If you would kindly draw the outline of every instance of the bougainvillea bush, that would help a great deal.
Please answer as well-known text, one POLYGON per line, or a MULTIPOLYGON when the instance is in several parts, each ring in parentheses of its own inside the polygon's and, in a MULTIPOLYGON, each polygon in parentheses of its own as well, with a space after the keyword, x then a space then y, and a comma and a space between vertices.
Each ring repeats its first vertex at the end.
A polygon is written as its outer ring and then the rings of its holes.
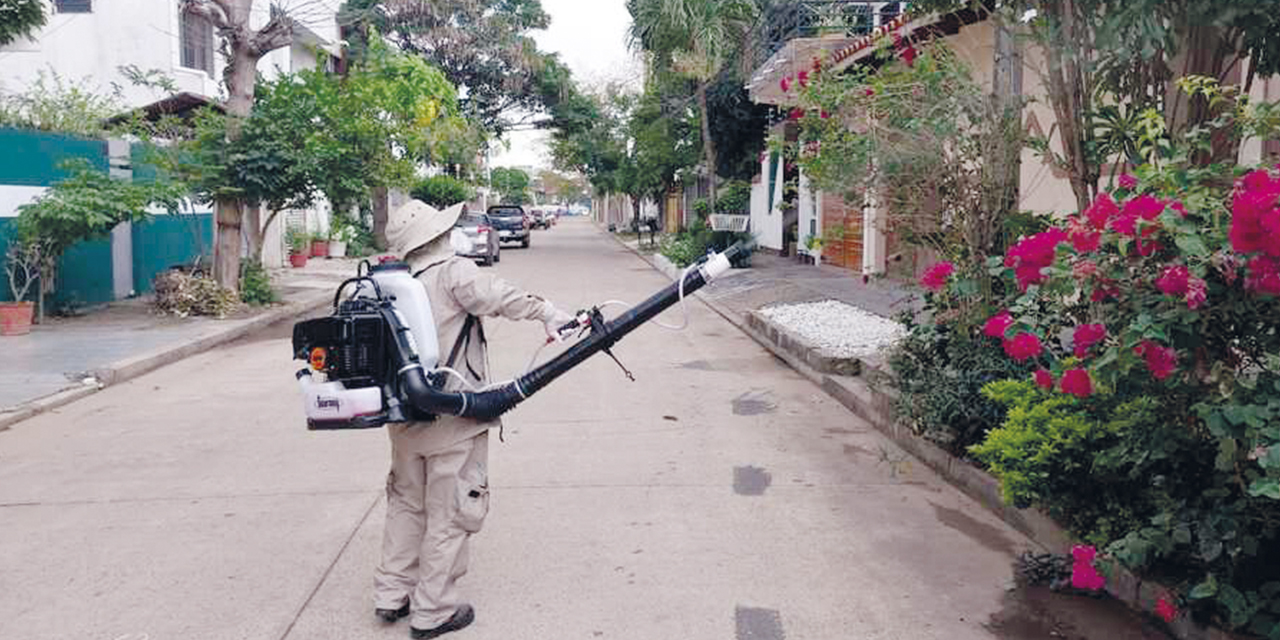
POLYGON ((1015 503, 1045 507, 1114 559, 1178 583, 1193 613, 1280 639, 1280 373, 1280 167, 1262 167, 1222 180, 1223 168, 1151 164, 1120 178, 1117 190, 1099 195, 1091 206, 1044 231, 1024 237, 987 265, 1017 292, 983 326, 985 338, 1034 372, 1021 381, 989 385, 987 395, 1010 408, 1008 420, 971 451, 1001 479, 1007 497, 1015 503))

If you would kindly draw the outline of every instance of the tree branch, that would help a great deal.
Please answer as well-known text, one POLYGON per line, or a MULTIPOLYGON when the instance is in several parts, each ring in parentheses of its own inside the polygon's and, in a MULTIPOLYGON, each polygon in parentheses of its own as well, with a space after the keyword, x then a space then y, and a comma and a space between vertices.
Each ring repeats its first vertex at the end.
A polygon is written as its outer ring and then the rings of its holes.
POLYGON ((254 57, 260 57, 271 51, 287 46, 292 43, 295 21, 288 15, 282 12, 272 16, 269 22, 250 37, 249 50, 254 57))

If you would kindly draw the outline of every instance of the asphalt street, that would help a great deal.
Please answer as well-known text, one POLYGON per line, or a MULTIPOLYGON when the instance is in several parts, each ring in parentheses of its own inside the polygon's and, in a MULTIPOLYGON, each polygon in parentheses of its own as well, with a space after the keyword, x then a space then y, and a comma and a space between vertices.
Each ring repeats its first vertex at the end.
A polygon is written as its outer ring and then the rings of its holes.
MULTIPOLYGON (((463 580, 479 615, 472 628, 446 637, 467 640, 619 639, 775 640, 1048 638, 1059 630, 1010 598, 1014 557, 1028 540, 942 481, 700 303, 688 302, 689 326, 681 332, 648 325, 620 342, 614 352, 637 378, 631 383, 613 361, 599 355, 526 402, 506 418, 505 444, 491 444, 492 512, 473 546, 471 571, 463 580)), ((373 618, 371 586, 381 533, 389 446, 384 432, 309 433, 305 430, 284 326, 181 362, 0 432, 0 639, 335 639, 408 637, 405 623, 385 628, 373 618)), ((496 272, 566 309, 614 299, 636 303, 668 283, 663 277, 585 220, 566 220, 552 230, 535 232, 532 249, 505 248, 496 272)), ((495 371, 502 377, 522 372, 542 338, 540 323, 487 323, 495 371)), ((675 307, 660 318, 678 324, 683 314, 675 307)))

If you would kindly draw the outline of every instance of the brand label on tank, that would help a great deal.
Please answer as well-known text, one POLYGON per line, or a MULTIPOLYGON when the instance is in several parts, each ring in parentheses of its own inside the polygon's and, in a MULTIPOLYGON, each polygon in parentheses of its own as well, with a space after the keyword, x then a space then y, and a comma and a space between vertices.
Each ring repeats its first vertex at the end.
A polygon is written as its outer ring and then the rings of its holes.
POLYGON ((341 406, 341 402, 339 398, 333 397, 329 397, 317 396, 316 401, 316 407, 320 410, 330 410, 335 412, 340 410, 341 406))

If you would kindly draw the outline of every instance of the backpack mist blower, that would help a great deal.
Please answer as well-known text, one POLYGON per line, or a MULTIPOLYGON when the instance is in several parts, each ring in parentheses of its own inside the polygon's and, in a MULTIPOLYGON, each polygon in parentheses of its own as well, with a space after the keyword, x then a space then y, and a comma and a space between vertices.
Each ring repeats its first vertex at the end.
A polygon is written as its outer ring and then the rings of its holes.
POLYGON ((561 335, 579 331, 585 336, 548 362, 508 382, 473 391, 444 391, 451 370, 438 366, 438 341, 424 286, 411 276, 405 263, 387 263, 343 282, 336 292, 331 316, 296 323, 293 332, 292 345, 295 359, 306 360, 310 366, 296 373, 303 390, 308 428, 314 430, 378 428, 389 422, 429 421, 445 413, 484 421, 496 418, 597 352, 608 351, 619 339, 729 270, 733 263, 747 256, 751 248, 740 242, 687 267, 677 281, 614 318, 606 321, 599 306, 579 313, 576 320, 560 328, 561 335))

